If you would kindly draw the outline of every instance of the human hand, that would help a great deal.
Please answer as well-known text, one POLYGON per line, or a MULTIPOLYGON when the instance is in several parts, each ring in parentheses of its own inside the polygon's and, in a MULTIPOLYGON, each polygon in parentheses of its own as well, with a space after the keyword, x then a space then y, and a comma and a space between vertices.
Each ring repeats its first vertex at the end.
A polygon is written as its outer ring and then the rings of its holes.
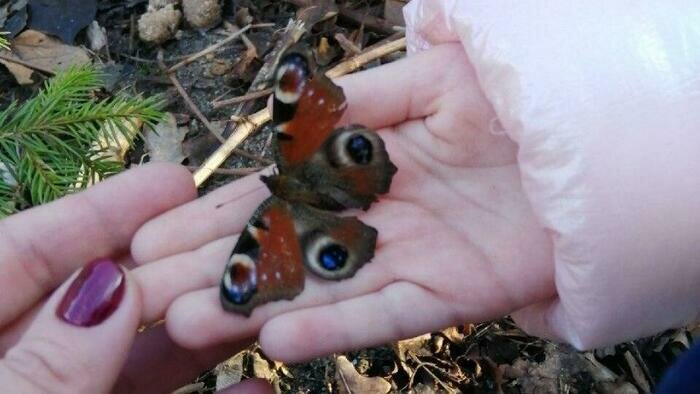
POLYGON ((237 235, 267 192, 256 175, 234 182, 198 200, 178 208, 146 224, 135 236, 132 251, 137 263, 147 263, 143 270, 179 272, 179 280, 162 285, 157 294, 165 304, 171 301, 165 324, 174 340, 187 348, 199 348, 259 334, 262 347, 271 357, 291 362, 342 350, 363 347, 430 331, 459 323, 496 318, 554 294, 553 273, 550 240, 536 220, 523 193, 516 164, 516 147, 505 135, 491 131, 496 116, 481 91, 464 52, 458 45, 444 45, 397 62, 341 79, 348 101, 348 109, 341 123, 360 123, 379 130, 398 169, 390 191, 358 218, 378 229, 379 237, 375 258, 352 278, 338 282, 321 281, 308 274, 304 292, 291 302, 276 302, 258 307, 250 318, 224 312, 218 297, 220 277, 237 235))
MULTIPOLYGON (((153 317, 164 314, 151 306, 159 303, 155 280, 121 268, 117 265, 134 266, 128 248, 134 232, 149 219, 196 196, 191 174, 180 167, 160 164, 143 166, 106 180, 84 192, 12 216, 0 222, 0 292, 3 296, 0 318, 0 385, 6 392, 68 392, 72 393, 127 392, 159 392, 171 390, 191 380, 216 361, 238 348, 236 344, 198 352, 184 350, 171 342, 162 326, 137 335, 137 330, 142 321, 142 310, 149 310, 153 317), (71 274, 82 266, 81 273, 71 274)), ((262 391, 270 387, 252 382, 238 388, 262 391)), ((158 281, 168 282, 170 272, 160 269, 158 281)))

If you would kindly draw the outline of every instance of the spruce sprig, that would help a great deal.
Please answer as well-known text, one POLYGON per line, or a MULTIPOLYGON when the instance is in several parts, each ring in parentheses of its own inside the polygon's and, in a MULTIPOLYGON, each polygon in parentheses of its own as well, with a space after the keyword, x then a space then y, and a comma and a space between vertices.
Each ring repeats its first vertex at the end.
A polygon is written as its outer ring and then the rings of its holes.
POLYGON ((5 168, 0 168, 0 216, 5 216, 22 209, 47 202, 84 188, 90 182, 112 175, 123 168, 123 164, 111 158, 107 150, 98 141, 112 141, 116 144, 120 134, 128 138, 132 138, 138 120, 152 126, 162 118, 160 97, 129 97, 119 94, 110 99, 96 99, 95 92, 102 86, 100 73, 92 67, 82 66, 62 72, 46 82, 44 88, 34 97, 19 105, 14 103, 0 112, 0 164, 5 168))

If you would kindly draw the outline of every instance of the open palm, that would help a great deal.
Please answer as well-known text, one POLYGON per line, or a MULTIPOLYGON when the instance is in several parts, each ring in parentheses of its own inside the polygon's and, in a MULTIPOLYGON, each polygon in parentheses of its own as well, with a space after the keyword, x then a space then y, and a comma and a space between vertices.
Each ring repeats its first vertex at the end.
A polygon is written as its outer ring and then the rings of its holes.
POLYGON ((517 146, 499 130, 495 114, 480 89, 463 50, 457 45, 445 45, 391 64, 341 79, 349 104, 342 123, 360 123, 379 130, 398 169, 389 193, 358 217, 380 231, 375 258, 350 279, 338 282, 323 281, 308 274, 305 291, 294 300, 271 303, 257 308, 250 318, 224 312, 219 303, 218 286, 223 267, 237 236, 252 213, 268 193, 256 176, 244 178, 147 223, 137 234, 132 245, 132 255, 141 264, 139 275, 160 274, 165 266, 179 273, 176 280, 143 290, 162 302, 153 304, 147 314, 155 320, 167 310, 167 331, 181 346, 201 348, 260 334, 261 345, 271 357, 288 361, 301 360, 328 353, 367 346, 414 335, 460 323, 493 319, 554 295, 552 252, 549 238, 537 221, 523 192, 516 162, 517 146))

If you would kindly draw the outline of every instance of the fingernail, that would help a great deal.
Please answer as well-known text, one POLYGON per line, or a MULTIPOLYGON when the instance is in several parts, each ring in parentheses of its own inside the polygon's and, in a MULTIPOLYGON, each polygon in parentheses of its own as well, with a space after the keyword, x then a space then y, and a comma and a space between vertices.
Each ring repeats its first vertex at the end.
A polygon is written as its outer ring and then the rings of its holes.
POLYGON ((58 307, 56 313, 59 318, 73 325, 87 327, 100 324, 112 314, 118 307, 123 297, 125 284, 124 273, 117 264, 107 258, 96 260, 86 265, 72 283, 58 307))

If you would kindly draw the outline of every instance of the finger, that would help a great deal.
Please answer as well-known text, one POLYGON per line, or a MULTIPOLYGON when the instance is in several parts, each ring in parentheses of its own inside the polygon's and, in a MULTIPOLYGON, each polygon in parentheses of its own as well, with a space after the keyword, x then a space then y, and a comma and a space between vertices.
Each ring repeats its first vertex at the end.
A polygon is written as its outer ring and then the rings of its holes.
POLYGON ((89 264, 56 291, 48 300, 18 344, 9 350, 0 362, 0 385, 10 392, 108 392, 116 380, 129 351, 139 324, 141 298, 136 284, 124 270, 110 260, 102 259, 89 264))
POLYGON ((259 178, 261 174, 253 174, 228 184, 205 196, 168 212, 145 224, 135 235, 132 243, 131 252, 136 262, 141 264, 179 253, 196 249, 211 241, 240 232, 249 218, 260 203, 269 193, 259 178))
POLYGON ((233 343, 227 343, 196 351, 185 349, 174 343, 168 336, 163 324, 138 334, 120 377, 112 391, 116 393, 158 393, 171 392, 192 381, 198 376, 253 343, 254 339, 246 339, 233 343))
MULTIPOLYGON (((225 311, 221 305, 218 286, 191 292, 176 298, 168 308, 166 315, 166 325, 171 338, 182 347, 193 349, 200 349, 220 343, 230 342, 256 335, 263 323, 272 317, 293 310, 313 306, 332 303, 375 291, 388 284, 391 278, 383 265, 369 263, 352 278, 337 282, 330 282, 307 276, 303 292, 291 301, 283 300, 258 306, 249 317, 225 311)), ((217 284, 222 271, 218 270, 216 278, 217 284)))
POLYGON ((528 306, 512 313, 511 316, 519 327, 530 335, 544 338, 560 342, 567 341, 575 345, 580 342, 575 336, 570 334, 577 332, 573 328, 569 321, 558 297, 553 297, 551 299, 528 306))
MULTIPOLYGON (((359 123, 374 129, 392 126, 410 119, 423 118, 437 112, 440 104, 439 99, 446 90, 455 88, 448 77, 450 70, 462 67, 462 63, 468 62, 463 49, 460 44, 446 44, 385 65, 345 76, 335 81, 343 88, 348 104, 341 123, 359 123)), ((460 88, 466 90, 473 89, 478 92, 478 86, 461 86, 460 88)))
MULTIPOLYGON (((432 291, 413 283, 400 281, 393 283, 376 292, 336 303, 301 310, 281 315, 272 319, 263 326, 260 335, 260 342, 266 354, 274 359, 289 362, 296 362, 341 351, 366 347, 417 335, 464 322, 460 318, 461 314, 455 306, 445 302, 432 291)), ((472 318, 480 319, 475 313, 472 318)))
POLYGON ((217 286, 223 273, 225 264, 238 237, 231 236, 216 240, 190 252, 185 252, 170 256, 139 267, 132 272, 138 281, 144 297, 142 322, 152 322, 162 319, 168 306, 178 297, 184 294, 198 290, 217 286))
POLYGON ((195 197, 195 190, 191 174, 181 166, 158 164, 143 166, 116 176, 98 184, 85 191, 33 209, 16 214, 0 222, 0 287, 3 291, 3 306, 0 310, 0 327, 12 320, 64 280, 74 270, 89 261, 103 256, 116 255, 127 250, 132 236, 136 229, 150 218, 195 197))
POLYGON ((270 384, 266 380, 258 378, 254 378, 252 379, 248 379, 229 388, 227 388, 219 392, 221 394, 271 394, 275 392, 270 384))

